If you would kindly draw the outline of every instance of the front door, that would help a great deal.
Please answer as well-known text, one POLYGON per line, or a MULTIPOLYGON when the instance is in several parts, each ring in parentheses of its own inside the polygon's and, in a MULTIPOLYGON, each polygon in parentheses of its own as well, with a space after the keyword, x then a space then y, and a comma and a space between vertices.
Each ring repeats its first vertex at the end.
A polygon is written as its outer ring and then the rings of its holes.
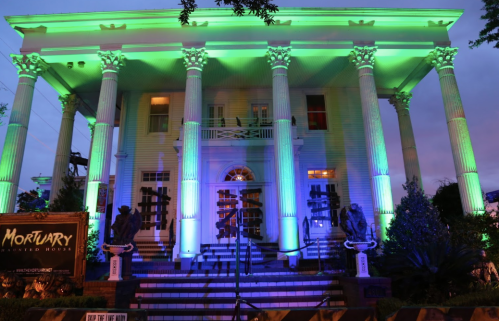
MULTIPOLYGON (((242 223, 252 222, 258 219, 263 221, 259 224, 241 228, 241 230, 252 235, 264 237, 265 226, 264 225, 263 192, 261 187, 255 187, 241 186, 233 187, 222 186, 217 189, 217 200, 214 210, 218 223, 225 218, 235 209, 239 212, 242 212, 242 223)), ((235 242, 236 232, 227 227, 221 229, 217 229, 213 238, 216 243, 231 243, 235 242), (216 234, 222 237, 217 239, 216 234)), ((236 214, 225 224, 236 228, 236 214)), ((242 243, 247 242, 248 238, 241 234, 242 243)), ((254 242, 259 242, 261 240, 253 239, 254 242)))
POLYGON ((169 222, 168 211, 169 203, 168 188, 160 186, 161 187, 142 187, 140 191, 140 195, 137 208, 141 214, 142 218, 142 226, 135 238, 146 238, 154 241, 167 240, 169 233, 168 234, 169 226, 172 222, 169 222))

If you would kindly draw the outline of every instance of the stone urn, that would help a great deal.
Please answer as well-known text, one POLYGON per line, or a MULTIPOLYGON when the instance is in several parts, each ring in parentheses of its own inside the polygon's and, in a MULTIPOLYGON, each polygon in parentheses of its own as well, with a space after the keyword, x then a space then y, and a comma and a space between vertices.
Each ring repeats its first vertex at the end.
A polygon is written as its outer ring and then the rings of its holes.
POLYGON ((363 252, 369 249, 375 248, 377 244, 376 241, 362 242, 353 242, 348 240, 344 242, 344 246, 349 249, 353 249, 357 251, 356 258, 356 263, 357 273, 356 277, 370 277, 368 270, 368 262, 367 255, 363 252))
POLYGON ((104 252, 111 252, 114 256, 110 260, 110 272, 108 281, 119 281, 123 280, 122 275, 122 259, 120 254, 132 251, 135 247, 131 244, 121 245, 109 245, 104 242, 101 248, 104 252))

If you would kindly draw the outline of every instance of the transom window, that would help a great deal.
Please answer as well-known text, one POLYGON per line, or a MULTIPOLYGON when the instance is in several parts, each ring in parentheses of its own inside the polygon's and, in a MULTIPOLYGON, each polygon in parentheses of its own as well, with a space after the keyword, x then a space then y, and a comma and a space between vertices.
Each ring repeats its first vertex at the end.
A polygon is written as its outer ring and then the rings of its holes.
POLYGON ((145 182, 167 181, 169 181, 170 177, 170 172, 168 171, 164 171, 166 172, 143 172, 142 175, 142 181, 145 182))
POLYGON ((324 95, 307 95, 306 98, 307 104, 308 126, 308 130, 327 130, 326 109, 324 95))
POLYGON ((253 172, 247 167, 243 166, 232 166, 228 171, 225 177, 224 181, 253 181, 255 180, 253 172))
POLYGON ((333 169, 321 169, 317 170, 308 170, 308 178, 311 179, 330 179, 335 178, 335 170, 333 169))
POLYGON ((169 115, 169 111, 170 97, 151 97, 150 111, 150 115, 149 132, 168 132, 169 115))

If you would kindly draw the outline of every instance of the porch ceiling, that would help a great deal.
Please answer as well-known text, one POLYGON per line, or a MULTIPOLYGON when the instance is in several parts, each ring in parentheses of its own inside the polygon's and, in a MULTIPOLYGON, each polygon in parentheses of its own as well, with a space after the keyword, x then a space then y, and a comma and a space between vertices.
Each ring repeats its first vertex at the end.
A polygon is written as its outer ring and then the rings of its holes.
MULTIPOLYGON (((126 61, 126 65, 121 71, 119 77, 119 91, 133 91, 154 92, 181 91, 185 89, 186 71, 181 58, 163 57, 157 57, 146 59, 131 59, 126 61)), ((357 73, 353 66, 348 63, 347 50, 343 56, 302 56, 292 57, 288 73, 289 87, 294 88, 351 87, 358 87, 357 73)), ((208 63, 203 70, 203 88, 220 88, 231 89, 272 87, 272 73, 266 58, 262 55, 261 57, 221 57, 209 58, 208 63)), ((88 105, 86 109, 81 111, 85 116, 90 117, 95 114, 102 77, 99 61, 85 61, 85 68, 78 67, 78 62, 74 61, 73 69, 68 69, 65 63, 51 63, 51 72, 44 75, 45 79, 62 94, 70 88, 80 96, 88 105)), ((415 76, 414 72, 423 61, 423 57, 407 56, 396 57, 382 55, 376 57, 374 73, 379 94, 391 94, 394 87, 398 87, 413 73, 411 77, 415 77, 413 86, 424 77, 430 68, 415 76)), ((413 87, 404 89, 409 91, 413 87)))

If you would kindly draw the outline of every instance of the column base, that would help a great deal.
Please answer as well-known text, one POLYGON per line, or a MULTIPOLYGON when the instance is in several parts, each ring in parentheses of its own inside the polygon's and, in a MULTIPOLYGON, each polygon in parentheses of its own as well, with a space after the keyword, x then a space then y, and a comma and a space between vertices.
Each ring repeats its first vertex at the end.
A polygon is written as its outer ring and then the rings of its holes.
POLYGON ((192 258, 184 257, 180 259, 181 263, 181 270, 191 270, 191 265, 193 260, 192 258))
POLYGON ((392 296, 391 289, 391 278, 375 277, 364 278, 352 277, 340 277, 339 281, 343 288, 343 293, 348 298, 347 307, 376 307, 376 304, 379 299, 392 296))

